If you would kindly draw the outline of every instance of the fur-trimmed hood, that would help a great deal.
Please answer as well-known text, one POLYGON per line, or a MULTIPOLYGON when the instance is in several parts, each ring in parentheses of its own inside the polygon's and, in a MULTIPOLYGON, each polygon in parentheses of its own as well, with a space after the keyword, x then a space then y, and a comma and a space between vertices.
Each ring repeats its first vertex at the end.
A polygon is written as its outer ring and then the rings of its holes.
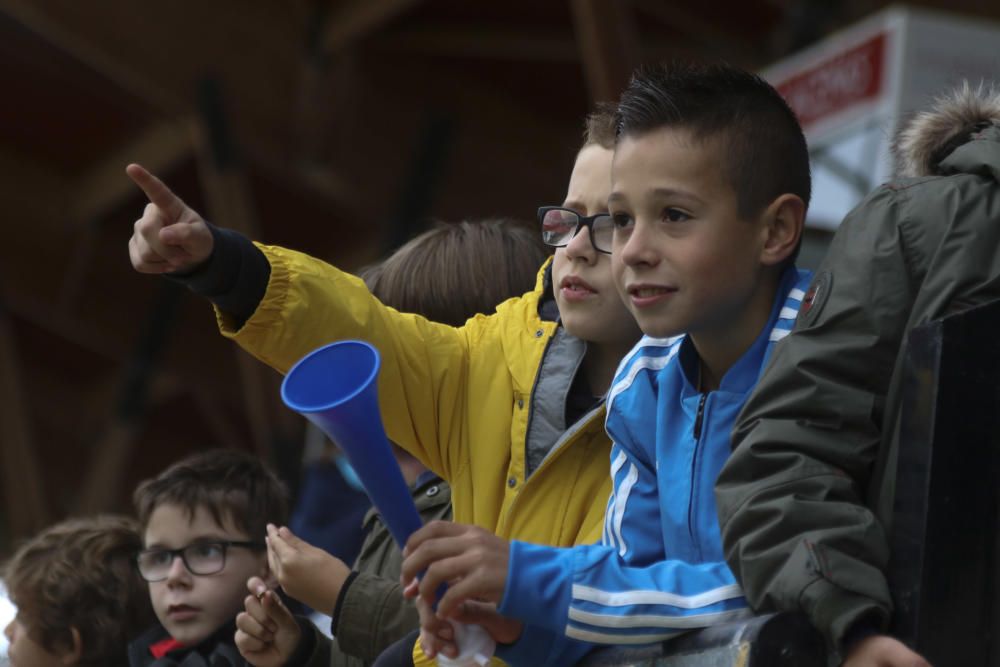
POLYGON ((938 164, 953 150, 967 141, 971 134, 989 125, 1000 126, 1000 89, 982 84, 975 87, 965 82, 952 92, 937 99, 929 110, 918 113, 907 123, 898 135, 893 148, 896 162, 896 169, 898 177, 914 177, 936 175, 938 164))

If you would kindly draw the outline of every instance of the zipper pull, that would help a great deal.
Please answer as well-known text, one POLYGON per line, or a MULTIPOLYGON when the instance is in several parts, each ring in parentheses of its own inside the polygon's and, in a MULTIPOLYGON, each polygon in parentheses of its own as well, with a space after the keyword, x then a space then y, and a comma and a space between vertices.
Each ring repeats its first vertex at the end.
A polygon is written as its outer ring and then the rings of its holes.
POLYGON ((700 438, 701 434, 704 410, 705 403, 707 399, 708 393, 706 392, 701 394, 696 415, 696 420, 694 426, 694 437, 696 441, 700 438))

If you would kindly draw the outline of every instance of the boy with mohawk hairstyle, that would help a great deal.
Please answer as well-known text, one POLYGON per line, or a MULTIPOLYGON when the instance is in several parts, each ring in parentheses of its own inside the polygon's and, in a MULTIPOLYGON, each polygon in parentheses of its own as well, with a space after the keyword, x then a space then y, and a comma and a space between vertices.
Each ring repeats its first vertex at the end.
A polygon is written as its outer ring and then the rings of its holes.
POLYGON ((133 518, 106 515, 88 518, 70 519, 47 528, 23 545, 0 571, 18 615, 4 630, 10 644, 8 656, 12 667, 124 667, 128 664, 126 643, 152 621, 153 614, 143 580, 133 566, 134 555, 141 547, 140 529, 133 518))
MULTIPOLYGON (((408 544, 404 572, 410 594, 420 594, 425 650, 453 655, 455 647, 439 619, 462 618, 470 600, 497 603, 499 613, 523 622, 521 636, 497 652, 513 665, 573 664, 591 643, 634 644, 660 641, 685 631, 748 615, 747 603, 723 556, 713 492, 714 479, 728 455, 730 428, 777 342, 789 332, 809 277, 793 267, 810 192, 808 152, 799 123, 780 95, 761 78, 728 66, 673 65, 642 69, 636 73, 620 101, 609 210, 614 222, 612 263, 617 289, 646 335, 620 365, 608 396, 607 430, 612 438, 611 467, 613 490, 607 506, 602 544, 561 549, 518 541, 508 542, 470 526, 435 522, 415 533, 408 544), (433 616, 428 605, 442 582, 450 583, 433 616)), ((508 637, 516 634, 516 623, 503 628, 508 637)))
MULTIPOLYGON (((274 589, 276 582, 269 570, 264 539, 267 524, 286 520, 289 496, 282 482, 254 455, 236 450, 220 449, 197 454, 172 465, 155 478, 140 483, 133 497, 143 532, 143 548, 135 558, 139 573, 147 581, 153 609, 159 621, 129 646, 129 665, 146 667, 241 667, 248 664, 240 655, 234 643, 236 615, 244 608, 248 579, 258 576, 274 589)), ((329 645, 323 642, 302 642, 294 652, 294 663, 325 664, 329 659, 329 645)), ((272 590, 265 593, 266 604, 281 604, 272 590)), ((303 636, 313 639, 311 628, 304 628, 303 636)))
POLYGON ((733 436, 734 454, 720 477, 717 491, 725 547, 752 603, 763 610, 801 609, 826 636, 834 652, 850 667, 872 665, 919 667, 928 663, 898 640, 886 635, 893 606, 885 572, 890 558, 888 538, 895 495, 902 375, 907 335, 914 327, 1000 297, 1000 91, 965 84, 907 123, 896 144, 899 178, 876 189, 844 219, 810 290, 811 308, 803 312, 740 418, 733 436))

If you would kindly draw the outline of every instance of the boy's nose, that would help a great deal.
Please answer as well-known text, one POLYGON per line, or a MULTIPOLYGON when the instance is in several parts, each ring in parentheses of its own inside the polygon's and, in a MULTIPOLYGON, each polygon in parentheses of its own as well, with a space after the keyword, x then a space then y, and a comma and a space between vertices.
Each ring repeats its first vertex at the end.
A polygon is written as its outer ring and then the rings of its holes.
POLYGON ((571 259, 583 259, 589 261, 593 261, 597 255, 590 238, 590 229, 581 225, 574 236, 568 242, 566 246, 566 255, 571 259))
POLYGON ((180 554, 175 554, 167 572, 167 583, 185 580, 189 579, 190 574, 187 569, 180 554))
POLYGON ((15 634, 15 630, 16 620, 13 620, 9 623, 8 623, 4 630, 4 634, 7 639, 10 643, 14 643, 15 634))
POLYGON ((636 222, 631 232, 623 245, 617 250, 623 263, 627 265, 649 264, 654 265, 658 263, 659 259, 651 234, 650 225, 636 222))

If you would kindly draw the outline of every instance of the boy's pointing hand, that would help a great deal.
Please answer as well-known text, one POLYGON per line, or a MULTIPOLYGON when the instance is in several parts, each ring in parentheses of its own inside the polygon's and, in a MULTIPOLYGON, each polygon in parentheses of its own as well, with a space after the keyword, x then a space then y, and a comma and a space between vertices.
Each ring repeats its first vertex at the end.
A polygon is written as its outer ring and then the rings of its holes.
POLYGON ((420 596, 433 605, 436 592, 443 583, 448 585, 447 591, 438 602, 437 614, 441 619, 455 616, 464 600, 476 600, 500 604, 506 585, 510 546, 508 542, 479 527, 435 520, 414 533, 408 541, 404 553, 401 581, 405 588, 404 595, 410 597, 420 596), (415 577, 424 572, 419 581, 415 577))
POLYGON ((138 272, 151 273, 186 272, 194 269, 208 259, 211 255, 214 243, 212 235, 206 223, 198 213, 189 207, 155 176, 138 164, 131 164, 125 169, 128 176, 142 189, 149 201, 140 218, 135 222, 133 234, 129 242, 129 254, 133 266, 138 272))

